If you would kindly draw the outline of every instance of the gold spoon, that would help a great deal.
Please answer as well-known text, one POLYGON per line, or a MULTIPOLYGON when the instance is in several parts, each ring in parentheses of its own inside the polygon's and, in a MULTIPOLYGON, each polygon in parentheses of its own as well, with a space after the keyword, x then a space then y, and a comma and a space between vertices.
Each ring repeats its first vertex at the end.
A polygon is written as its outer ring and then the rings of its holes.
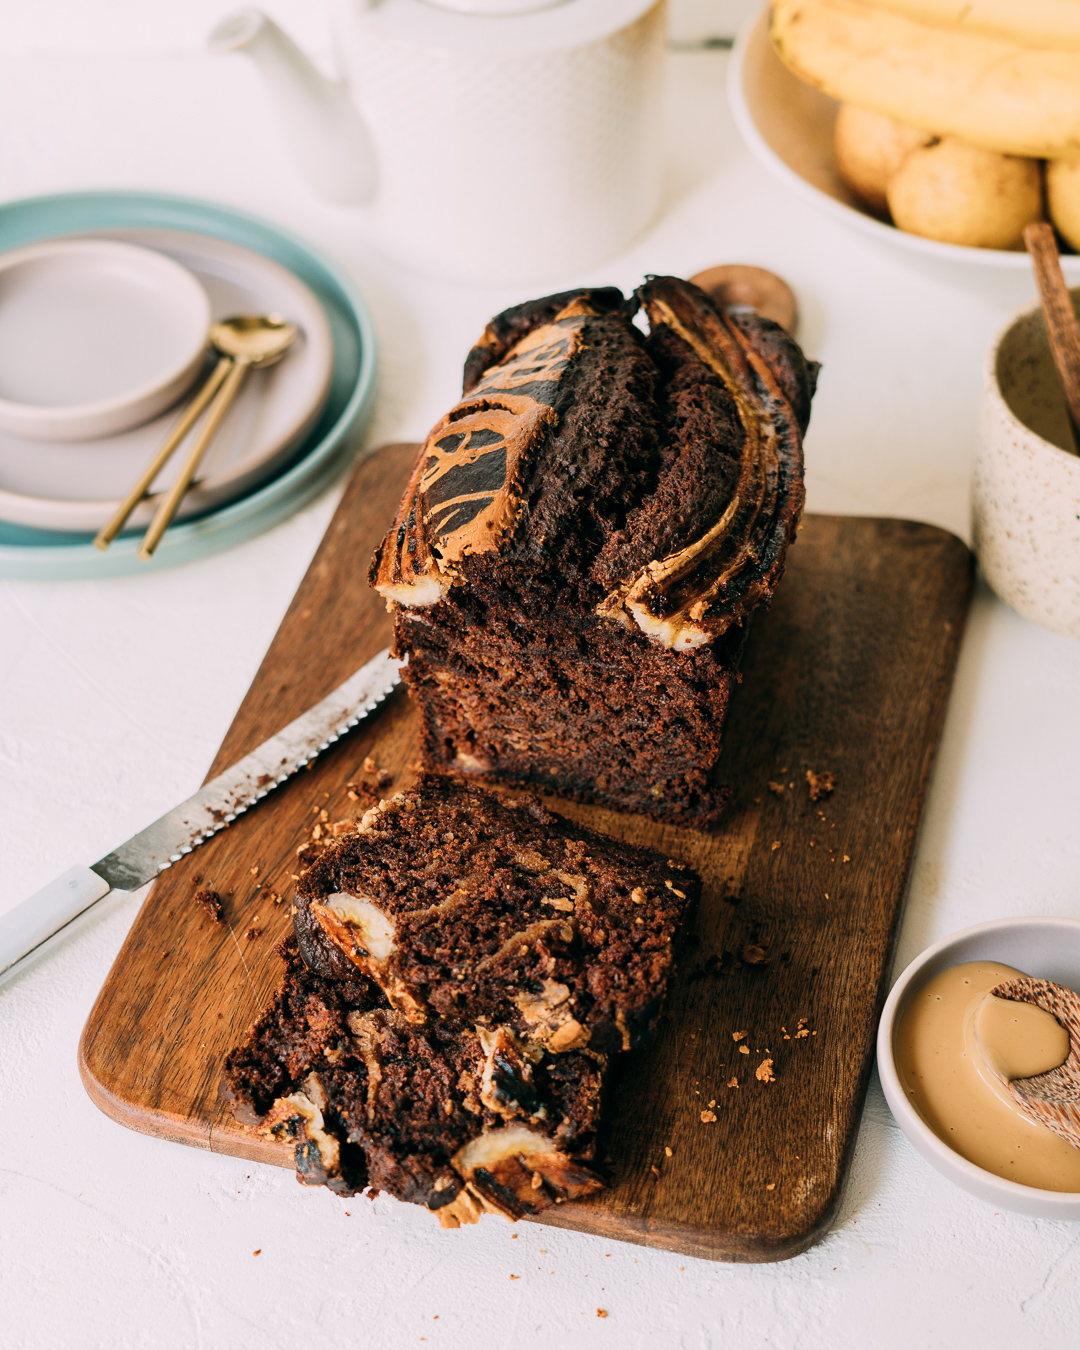
POLYGON ((1052 1014, 1069 1034, 1070 1053, 1063 1063, 1054 1069, 1034 1077, 1013 1079, 1005 1084, 1008 1093, 1022 1113, 1030 1119, 1045 1126, 1075 1147, 1080 1148, 1080 995, 1063 986, 1041 979, 1018 977, 996 986, 989 992, 999 998, 1033 1004, 1052 1014))
POLYGON ((175 514, 207 448, 251 368, 266 368, 282 358, 297 338, 298 328, 277 316, 236 316, 214 324, 209 333, 210 344, 221 356, 209 378, 178 421, 175 427, 112 517, 93 542, 99 549, 106 549, 147 492, 156 475, 210 403, 208 419, 184 463, 177 478, 162 501, 140 547, 138 557, 149 559, 175 514))

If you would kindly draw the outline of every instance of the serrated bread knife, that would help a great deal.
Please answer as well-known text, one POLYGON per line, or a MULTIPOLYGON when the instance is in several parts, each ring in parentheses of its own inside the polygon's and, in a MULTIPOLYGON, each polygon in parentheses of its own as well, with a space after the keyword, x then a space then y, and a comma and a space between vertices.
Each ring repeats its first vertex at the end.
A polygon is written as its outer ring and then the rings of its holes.
POLYGON ((0 918, 0 985, 19 972, 29 957, 39 955, 112 890, 135 891, 230 822, 312 760, 374 710, 398 685, 403 662, 393 659, 385 648, 324 699, 204 786, 198 792, 91 866, 76 865, 0 918))

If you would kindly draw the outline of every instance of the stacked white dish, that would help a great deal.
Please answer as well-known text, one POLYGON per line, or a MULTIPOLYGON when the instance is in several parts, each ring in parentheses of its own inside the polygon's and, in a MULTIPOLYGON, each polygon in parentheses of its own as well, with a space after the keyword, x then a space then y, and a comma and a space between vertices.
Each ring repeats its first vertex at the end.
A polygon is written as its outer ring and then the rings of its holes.
POLYGON ((179 562, 237 542, 282 519, 325 487, 343 459, 333 454, 366 406, 373 376, 373 343, 364 304, 334 266, 275 228, 223 208, 148 194, 97 193, 16 203, 0 209, 0 240, 12 239, 9 222, 22 227, 21 246, 0 255, 0 565, 0 575, 31 577, 103 576, 179 562), (188 395, 213 362, 206 345, 211 322, 242 314, 279 315, 298 326, 301 335, 285 360, 251 377, 226 416, 152 564, 136 562, 138 541, 200 427, 194 426, 106 554, 92 548, 89 537, 105 525, 177 420, 188 395))
MULTIPOLYGON (((251 251, 213 238, 144 228, 109 233, 109 239, 80 239, 17 251, 13 258, 32 257, 39 263, 36 287, 4 287, 5 259, 0 256, 0 351, 16 349, 18 325, 32 314, 38 315, 38 331, 76 338, 58 356, 44 340, 23 344, 18 383, 42 399, 37 407, 0 400, 0 519, 46 530, 95 532, 105 525, 176 419, 176 405, 205 365, 209 323, 238 314, 283 314, 298 325, 302 333, 288 359, 251 379, 225 418, 177 515, 187 519, 238 497, 271 475, 298 445, 325 403, 333 367, 332 342, 326 316, 311 289, 281 266, 251 251), (130 266, 140 255, 169 263, 203 296, 202 315, 165 303, 164 287, 144 296, 144 314, 134 314, 137 289, 107 271, 110 262, 120 257, 130 266), (151 399, 131 377, 143 357, 157 358, 164 369, 172 358, 170 345, 192 349, 171 379, 160 381, 151 399), (89 325, 76 322, 92 296, 100 357, 94 361, 89 325), (77 387, 83 402, 65 405, 60 396, 77 387), (11 407, 23 413, 3 426, 11 407), (126 415, 135 425, 115 426, 126 415)), ((148 524, 183 452, 175 455, 129 520, 130 527, 148 524)))
POLYGON ((203 362, 211 310, 209 298, 196 276, 164 253, 111 239, 75 239, 54 240, 0 254, 0 429, 35 440, 65 442, 92 440, 142 423, 171 406, 193 382, 203 362))

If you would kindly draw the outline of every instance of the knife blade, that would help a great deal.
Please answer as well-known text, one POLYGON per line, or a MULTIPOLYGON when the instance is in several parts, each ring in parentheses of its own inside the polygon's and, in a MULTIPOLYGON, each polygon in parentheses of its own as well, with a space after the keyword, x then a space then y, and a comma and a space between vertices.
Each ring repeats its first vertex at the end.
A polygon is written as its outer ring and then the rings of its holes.
POLYGON ((0 918, 0 986, 20 971, 31 956, 38 956, 102 899, 114 890, 132 891, 139 888, 225 826, 308 763, 376 709, 399 683, 404 662, 394 659, 385 648, 335 690, 177 806, 89 867, 76 865, 0 918))

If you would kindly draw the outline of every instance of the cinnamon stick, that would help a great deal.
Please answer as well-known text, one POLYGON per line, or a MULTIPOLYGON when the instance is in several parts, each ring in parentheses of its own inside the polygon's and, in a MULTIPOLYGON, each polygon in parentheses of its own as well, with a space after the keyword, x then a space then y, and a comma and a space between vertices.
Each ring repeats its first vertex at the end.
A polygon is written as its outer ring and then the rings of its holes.
POLYGON ((1075 443, 1080 447, 1080 334, 1071 296, 1064 279, 1053 229, 1047 222, 1037 222, 1024 227, 1024 242, 1032 258, 1051 350, 1060 380, 1073 429, 1075 443))

